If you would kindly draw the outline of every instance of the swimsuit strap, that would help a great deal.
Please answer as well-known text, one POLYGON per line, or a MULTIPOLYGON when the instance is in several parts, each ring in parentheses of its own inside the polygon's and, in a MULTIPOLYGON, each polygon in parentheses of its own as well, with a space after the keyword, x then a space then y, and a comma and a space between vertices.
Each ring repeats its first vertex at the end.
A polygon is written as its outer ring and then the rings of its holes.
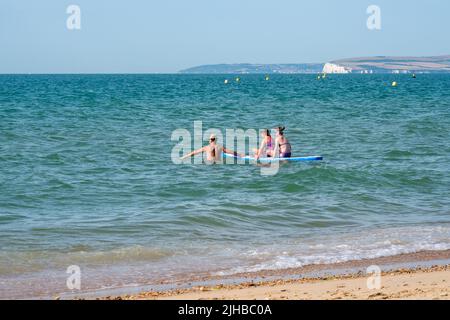
POLYGON ((266 144, 267 148, 270 148, 271 150, 272 146, 272 138, 270 137, 268 137, 269 140, 266 144))

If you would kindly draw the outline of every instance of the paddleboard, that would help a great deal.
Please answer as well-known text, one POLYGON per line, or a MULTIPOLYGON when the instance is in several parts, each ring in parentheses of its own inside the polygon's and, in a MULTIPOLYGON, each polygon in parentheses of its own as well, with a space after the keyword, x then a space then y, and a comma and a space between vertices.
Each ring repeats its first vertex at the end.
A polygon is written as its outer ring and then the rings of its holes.
MULTIPOLYGON (((303 157, 299 157, 281 158, 259 158, 258 161, 263 162, 284 161, 300 162, 309 161, 319 161, 323 160, 323 156, 307 156, 303 157)), ((256 161, 256 158, 248 156, 244 157, 241 157, 225 153, 223 153, 224 157, 231 158, 246 160, 252 161, 256 161)))

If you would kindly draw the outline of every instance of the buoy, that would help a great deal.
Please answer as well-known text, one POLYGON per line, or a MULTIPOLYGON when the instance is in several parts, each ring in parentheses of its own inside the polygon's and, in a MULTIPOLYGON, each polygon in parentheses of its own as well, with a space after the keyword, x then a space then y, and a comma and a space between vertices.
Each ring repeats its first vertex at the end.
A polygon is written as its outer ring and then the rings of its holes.
POLYGON ((266 76, 265 79, 267 81, 271 80, 270 79, 269 76, 266 76))
POLYGON ((414 73, 412 76, 412 78, 416 78, 416 74, 414 73))
POLYGON ((326 74, 325 72, 322 76, 323 80, 324 79, 326 78, 326 74))
POLYGON ((319 74, 317 77, 317 80, 320 80, 321 78, 321 76, 319 74))
POLYGON ((397 82, 395 80, 393 83, 392 81, 392 86, 395 87, 397 86, 397 82))
POLYGON ((224 84, 228 84, 228 79, 225 79, 224 82, 224 84))
POLYGON ((240 81, 240 78, 238 77, 236 77, 235 81, 238 82, 240 81))

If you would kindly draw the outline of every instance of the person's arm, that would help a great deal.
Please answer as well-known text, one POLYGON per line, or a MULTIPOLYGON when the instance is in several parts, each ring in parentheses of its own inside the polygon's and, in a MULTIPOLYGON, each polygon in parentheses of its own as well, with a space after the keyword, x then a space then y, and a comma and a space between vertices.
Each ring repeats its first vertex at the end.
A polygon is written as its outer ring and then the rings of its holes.
POLYGON ((275 144, 273 156, 275 158, 279 157, 279 144, 280 146, 279 138, 276 138, 275 140, 275 144))
POLYGON ((258 159, 261 155, 263 151, 267 144, 267 137, 265 137, 262 142, 260 147, 255 156, 256 159, 258 159))
POLYGON ((225 153, 235 155, 233 156, 245 157, 245 155, 240 154, 235 151, 228 149, 227 149, 224 147, 222 147, 223 152, 225 153))
POLYGON ((205 147, 203 147, 199 149, 187 154, 187 155, 184 156, 179 159, 182 160, 183 160, 189 157, 195 156, 197 154, 204 152, 205 147))

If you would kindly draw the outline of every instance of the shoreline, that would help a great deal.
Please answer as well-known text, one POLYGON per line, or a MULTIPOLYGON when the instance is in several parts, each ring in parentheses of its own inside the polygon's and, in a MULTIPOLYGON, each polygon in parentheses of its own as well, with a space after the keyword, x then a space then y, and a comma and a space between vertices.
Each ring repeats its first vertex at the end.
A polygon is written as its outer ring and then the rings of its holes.
POLYGON ((135 296, 113 297, 113 300, 235 300, 381 300, 404 299, 413 300, 417 299, 450 300, 450 265, 434 266, 428 268, 406 269, 400 269, 381 273, 379 287, 368 287, 369 275, 353 274, 340 276, 311 278, 292 280, 280 280, 242 283, 238 285, 219 285, 212 287, 200 287, 163 293, 145 292, 135 296))
POLYGON ((195 278, 189 278, 182 282, 170 283, 162 283, 158 285, 133 288, 121 288, 105 291, 100 291, 69 296, 63 295, 63 299, 96 299, 119 300, 162 299, 185 299, 189 300, 206 299, 335 299, 367 299, 378 298, 382 299, 399 298, 435 298, 450 299, 450 249, 441 251, 426 251, 369 259, 359 260, 322 265, 310 265, 298 268, 275 270, 268 270, 223 276, 214 276, 195 278), (374 265, 380 268, 382 282, 386 281, 379 290, 364 290, 368 277, 367 268, 374 265), (394 287, 398 287, 399 281, 408 288, 397 292, 394 287), (291 292, 290 295, 276 294, 276 290, 283 293, 291 292), (379 296, 371 297, 370 293, 376 292, 379 296), (349 291, 341 290, 345 288, 354 288, 349 291), (342 291, 343 295, 337 293, 342 291))

